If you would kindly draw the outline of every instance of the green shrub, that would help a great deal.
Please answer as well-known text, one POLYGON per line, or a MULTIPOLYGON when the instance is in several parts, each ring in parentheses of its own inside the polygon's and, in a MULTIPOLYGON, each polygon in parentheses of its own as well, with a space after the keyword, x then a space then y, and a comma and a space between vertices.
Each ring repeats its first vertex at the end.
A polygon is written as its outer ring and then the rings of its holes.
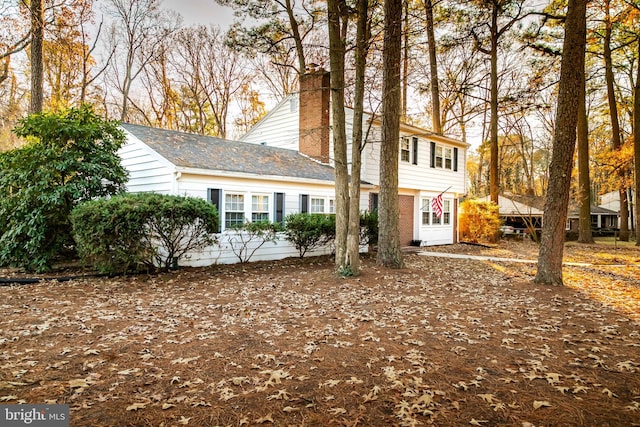
POLYGON ((335 237, 335 215, 330 215, 306 213, 297 213, 288 215, 285 219, 284 223, 286 239, 292 243, 298 251, 301 259, 309 251, 326 245, 333 241, 335 237))
POLYGON ((138 193, 87 202, 78 206, 72 213, 73 234, 77 244, 79 255, 86 261, 93 264, 101 272, 113 273, 134 270, 160 268, 167 269, 175 265, 180 258, 190 251, 208 246, 216 242, 214 234, 218 230, 219 216, 214 206, 202 199, 149 193, 138 193))
POLYGON ((49 269, 54 259, 72 255, 74 247, 69 219, 70 212, 80 202, 121 192, 127 180, 126 170, 122 167, 117 151, 125 141, 124 133, 115 121, 106 121, 98 116, 87 106, 77 109, 72 108, 59 113, 38 113, 21 120, 14 130, 15 134, 26 139, 28 143, 24 147, 0 153, 0 258, 0 265, 13 265, 36 271, 43 271, 49 269))
POLYGON ((469 199, 461 203, 461 211, 459 219, 460 234, 463 239, 473 242, 485 241, 492 242, 496 241, 500 233, 501 220, 499 214, 498 206, 492 202, 469 199))
POLYGON ((361 227, 360 240, 361 244, 366 245, 376 245, 378 241, 378 213, 376 209, 372 211, 365 211, 361 212, 360 219, 360 229, 361 227))
POLYGON ((268 242, 272 242, 276 245, 277 233, 283 229, 280 223, 272 223, 268 221, 257 221, 255 222, 247 222, 240 226, 233 226, 226 234, 231 249, 241 263, 249 262, 255 252, 268 242))

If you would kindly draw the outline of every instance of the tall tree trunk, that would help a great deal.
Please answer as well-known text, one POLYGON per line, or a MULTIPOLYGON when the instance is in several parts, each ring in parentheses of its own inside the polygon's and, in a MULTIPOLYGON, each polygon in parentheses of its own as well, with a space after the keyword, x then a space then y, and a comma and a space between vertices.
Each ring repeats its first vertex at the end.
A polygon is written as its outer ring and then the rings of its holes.
POLYGON ((401 268, 403 264, 400 242, 399 223, 398 168, 400 109, 400 75, 402 35, 402 0, 384 0, 384 16, 383 77, 382 133, 380 160, 379 228, 377 263, 383 266, 393 268, 401 268))
POLYGON ((436 42, 434 32, 434 28, 433 7, 432 0, 424 0, 425 13, 427 26, 426 29, 428 45, 430 72, 430 85, 432 105, 432 123, 433 131, 437 134, 442 134, 439 87, 436 48, 436 42))
POLYGON ((335 262, 338 272, 344 274, 349 267, 346 263, 348 223, 349 219, 349 186, 347 156, 347 148, 345 114, 344 78, 345 46, 342 29, 343 21, 347 19, 343 13, 346 7, 343 0, 328 0, 328 26, 330 50, 329 49, 330 60, 331 108, 333 120, 332 128, 333 132, 335 173, 336 219, 335 254, 335 262))
POLYGON ((640 35, 637 40, 638 46, 637 73, 635 83, 633 102, 633 132, 635 183, 635 222, 636 246, 640 246, 640 35))
POLYGON ((361 154, 363 138, 364 99, 367 46, 369 37, 368 26, 368 0, 357 0, 357 27, 355 57, 355 85, 354 102, 352 148, 351 184, 349 200, 349 222, 347 240, 347 248, 345 265, 350 266, 349 270, 354 274, 359 273, 360 229, 360 196, 361 174, 361 154))
POLYGON ((30 8, 31 18, 31 32, 32 36, 31 45, 31 95, 29 111, 31 114, 41 112, 43 108, 43 50, 44 28, 44 21, 43 0, 32 0, 30 8))
POLYGON ((565 235, 565 227, 575 144, 581 81, 584 73, 584 62, 586 39, 586 0, 569 0, 565 25, 565 33, 557 102, 555 132, 553 140, 553 150, 550 168, 550 174, 543 218, 543 227, 535 281, 540 284, 555 285, 562 285, 562 263, 565 235))
MULTIPOLYGON (((605 34, 603 42, 603 50, 605 66, 605 77, 609 109, 611 121, 612 143, 613 150, 619 150, 622 144, 621 139, 621 131, 618 116, 618 111, 614 86, 613 62, 611 49, 612 25, 610 14, 610 0, 605 0, 605 34)), ((619 190, 620 204, 620 240, 625 241, 629 241, 629 212, 626 188, 625 184, 626 168, 619 169, 620 186, 619 190)))
POLYGON ((578 107, 577 140, 578 158, 578 191, 579 213, 579 233, 578 242, 583 243, 594 243, 593 239, 591 225, 591 190, 589 163, 588 119, 586 109, 586 95, 585 74, 583 71, 580 86, 580 97, 578 107))
POLYGON ((409 49, 409 4, 408 0, 404 0, 404 20, 403 43, 403 54, 402 77, 402 114, 401 112, 402 121, 407 122, 407 109, 408 87, 409 49))
POLYGON ((490 50, 490 109, 491 113, 490 120, 490 197, 491 201, 497 204, 500 188, 499 175, 499 159, 498 132, 498 69, 497 65, 498 33, 498 6, 497 1, 492 1, 491 43, 490 50))

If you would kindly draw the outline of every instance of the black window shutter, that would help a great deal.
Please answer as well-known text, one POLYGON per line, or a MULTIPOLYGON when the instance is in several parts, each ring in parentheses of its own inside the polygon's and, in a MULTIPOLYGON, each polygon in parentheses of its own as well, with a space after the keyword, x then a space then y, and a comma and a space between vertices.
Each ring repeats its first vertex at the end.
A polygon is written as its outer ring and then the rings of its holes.
POLYGON ((284 219, 284 193, 280 193, 276 192, 275 194, 274 192, 274 222, 278 222, 281 223, 284 219))
POLYGON ((378 193, 370 193, 370 200, 369 198, 370 204, 369 202, 370 206, 369 207, 371 212, 376 211, 377 211, 378 207, 378 193))
POLYGON ((436 145, 435 142, 430 142, 430 166, 431 168, 435 168, 435 160, 436 152, 435 154, 436 149, 436 145))
POLYGON ((418 163, 418 139, 417 137, 413 137, 412 144, 413 144, 412 149, 413 147, 413 156, 412 163, 415 165, 419 164, 418 163))
POLYGON ((453 169, 454 171, 458 171, 458 148, 455 148, 454 146, 453 153, 453 169))
POLYGON ((208 191, 208 201, 215 206, 219 216, 220 221, 219 222, 218 232, 221 232, 221 224, 222 220, 221 215, 222 214, 221 209, 221 205, 222 205, 221 201, 222 193, 221 189, 213 189, 209 188, 208 191))
POLYGON ((301 194, 300 197, 300 213, 308 213, 309 211, 309 195, 307 194, 301 194))

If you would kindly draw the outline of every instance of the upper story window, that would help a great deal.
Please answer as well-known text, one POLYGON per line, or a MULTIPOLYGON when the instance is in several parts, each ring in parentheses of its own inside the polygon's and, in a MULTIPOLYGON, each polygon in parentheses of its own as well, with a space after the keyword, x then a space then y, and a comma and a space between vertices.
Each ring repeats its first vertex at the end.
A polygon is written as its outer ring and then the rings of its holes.
POLYGON ((252 195, 252 201, 251 220, 252 222, 267 221, 269 220, 269 197, 266 195, 252 195))
POLYGON ((244 225, 245 220, 244 194, 227 193, 225 196, 225 228, 244 225))
POLYGON ((400 160, 406 162, 410 162, 411 151, 410 148, 410 143, 409 138, 405 137, 402 137, 400 143, 400 160))
POLYGON ((400 141, 400 161, 410 163, 417 165, 418 163, 418 137, 402 137, 400 141))
POLYGON ((431 142, 431 168, 439 168, 451 170, 456 171, 458 170, 458 148, 454 147, 450 147, 438 144, 431 142))

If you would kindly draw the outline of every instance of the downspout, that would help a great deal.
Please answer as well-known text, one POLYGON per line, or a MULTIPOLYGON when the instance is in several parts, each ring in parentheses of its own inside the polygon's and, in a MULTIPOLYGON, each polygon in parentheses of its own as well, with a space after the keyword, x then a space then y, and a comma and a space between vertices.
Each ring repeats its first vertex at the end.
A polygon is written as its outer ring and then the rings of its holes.
POLYGON ((179 195, 179 189, 178 182, 182 176, 182 172, 175 170, 173 174, 171 195, 179 195))

